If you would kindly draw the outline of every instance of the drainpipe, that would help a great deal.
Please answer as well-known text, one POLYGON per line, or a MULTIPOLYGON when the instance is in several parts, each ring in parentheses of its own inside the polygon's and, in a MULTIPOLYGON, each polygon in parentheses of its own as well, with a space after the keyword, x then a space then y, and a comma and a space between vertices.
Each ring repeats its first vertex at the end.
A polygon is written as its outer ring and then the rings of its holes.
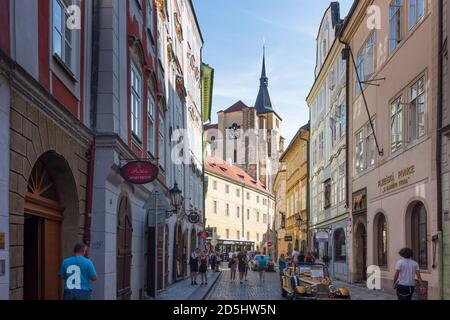
MULTIPOLYGON (((307 143, 307 170, 306 187, 307 193, 306 197, 307 201, 307 215, 306 228, 306 232, 307 250, 309 251, 310 250, 309 243, 310 245, 309 235, 310 227, 309 229, 310 217, 310 198, 309 200, 310 193, 309 189, 310 165, 310 154, 309 150, 310 146, 310 139, 309 137, 311 129, 311 123, 310 121, 308 122, 309 126, 308 139, 302 138, 300 133, 300 139, 307 143)), ((301 248, 301 244, 300 242, 300 246, 301 248)))
MULTIPOLYGON (((349 169, 350 165, 350 153, 349 149, 350 143, 350 134, 349 130, 350 120, 350 63, 349 59, 350 51, 350 45, 342 40, 342 35, 341 31, 338 37, 339 42, 345 46, 345 54, 346 64, 346 126, 345 139, 346 143, 345 154, 346 163, 345 170, 346 174, 345 181, 346 190, 345 197, 345 206, 348 211, 349 215, 351 215, 350 201, 350 179, 349 175, 350 171, 349 169)), ((350 279, 350 273, 348 269, 347 271, 347 281, 351 280, 350 279)), ((350 263, 347 261, 347 270, 350 263)), ((352 217, 350 216, 350 223, 352 221, 352 217)))
POLYGON ((91 107, 90 117, 91 127, 94 137, 89 150, 89 169, 88 167, 89 180, 87 192, 86 212, 85 223, 85 233, 84 242, 89 247, 91 243, 91 230, 92 218, 93 196, 94 171, 95 157, 95 136, 97 132, 96 128, 97 122, 97 103, 98 81, 99 44, 99 39, 100 35, 99 31, 100 19, 100 1, 92 1, 92 13, 93 17, 92 24, 93 33, 92 46, 92 58, 91 81, 91 97, 90 101, 91 107))
POLYGON ((439 284, 440 282, 439 291, 440 297, 442 300, 444 295, 443 284, 444 277, 443 250, 443 241, 442 237, 443 231, 443 221, 442 177, 442 127, 443 123, 442 119, 443 115, 443 30, 444 26, 443 15, 443 0, 438 0, 438 18, 439 22, 438 41, 438 91, 437 114, 438 123, 437 124, 438 129, 436 141, 436 149, 437 193, 437 220, 438 238, 432 241, 437 241, 438 243, 440 253, 438 257, 439 262, 439 284))

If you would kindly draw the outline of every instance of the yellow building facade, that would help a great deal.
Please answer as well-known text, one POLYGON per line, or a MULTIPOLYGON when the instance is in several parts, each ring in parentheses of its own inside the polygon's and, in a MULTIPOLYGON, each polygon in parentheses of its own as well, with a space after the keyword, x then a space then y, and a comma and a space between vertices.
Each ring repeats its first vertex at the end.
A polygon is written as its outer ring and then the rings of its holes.
POLYGON ((308 249, 307 241, 308 227, 308 154, 309 124, 300 128, 288 147, 281 157, 280 162, 285 165, 286 171, 285 209, 286 209, 282 224, 284 231, 284 238, 280 239, 279 248, 279 254, 291 254, 294 249, 306 253, 308 249))

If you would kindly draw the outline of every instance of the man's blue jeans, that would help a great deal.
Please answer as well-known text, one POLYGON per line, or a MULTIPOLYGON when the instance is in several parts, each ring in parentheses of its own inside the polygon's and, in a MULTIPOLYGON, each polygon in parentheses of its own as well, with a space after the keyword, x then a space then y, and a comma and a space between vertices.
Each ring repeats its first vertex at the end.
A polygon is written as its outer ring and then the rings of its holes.
POLYGON ((64 292, 63 300, 91 300, 91 293, 90 291, 80 290, 69 290, 65 289, 64 292))

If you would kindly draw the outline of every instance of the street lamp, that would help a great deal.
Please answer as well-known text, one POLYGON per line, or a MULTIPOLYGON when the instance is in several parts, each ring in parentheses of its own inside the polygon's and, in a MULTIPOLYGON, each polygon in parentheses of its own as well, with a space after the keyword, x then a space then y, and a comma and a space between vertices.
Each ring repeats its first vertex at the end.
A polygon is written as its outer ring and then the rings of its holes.
POLYGON ((176 183, 175 181, 174 186, 170 191, 169 190, 172 203, 172 204, 175 208, 175 211, 179 211, 178 210, 181 205, 182 201, 182 192, 178 187, 177 181, 176 183))
POLYGON ((296 224, 299 228, 301 225, 303 220, 302 219, 300 216, 297 216, 296 219, 296 224))

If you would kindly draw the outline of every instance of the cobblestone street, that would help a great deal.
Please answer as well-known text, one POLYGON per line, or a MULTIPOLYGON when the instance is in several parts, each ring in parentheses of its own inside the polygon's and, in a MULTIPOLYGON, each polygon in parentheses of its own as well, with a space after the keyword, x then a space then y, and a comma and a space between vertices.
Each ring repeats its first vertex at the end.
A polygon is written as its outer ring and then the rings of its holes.
MULTIPOLYGON (((259 282, 259 272, 248 271, 248 281, 240 285, 238 278, 234 281, 230 281, 230 274, 229 270, 224 270, 222 274, 210 292, 205 299, 208 300, 283 300, 280 293, 281 291, 278 273, 266 273, 266 278, 265 282, 259 282)), ((363 284, 350 284, 339 281, 334 281, 335 286, 340 287, 348 287, 351 293, 352 300, 396 300, 396 296, 383 291, 376 291, 367 289, 363 284)))
POLYGON ((248 281, 240 285, 237 273, 235 282, 230 280, 230 274, 229 270, 224 270, 220 278, 210 293, 206 298, 206 300, 279 300, 283 299, 281 296, 281 289, 279 275, 277 272, 270 272, 266 273, 266 279, 264 282, 260 282, 258 272, 248 271, 248 281))

